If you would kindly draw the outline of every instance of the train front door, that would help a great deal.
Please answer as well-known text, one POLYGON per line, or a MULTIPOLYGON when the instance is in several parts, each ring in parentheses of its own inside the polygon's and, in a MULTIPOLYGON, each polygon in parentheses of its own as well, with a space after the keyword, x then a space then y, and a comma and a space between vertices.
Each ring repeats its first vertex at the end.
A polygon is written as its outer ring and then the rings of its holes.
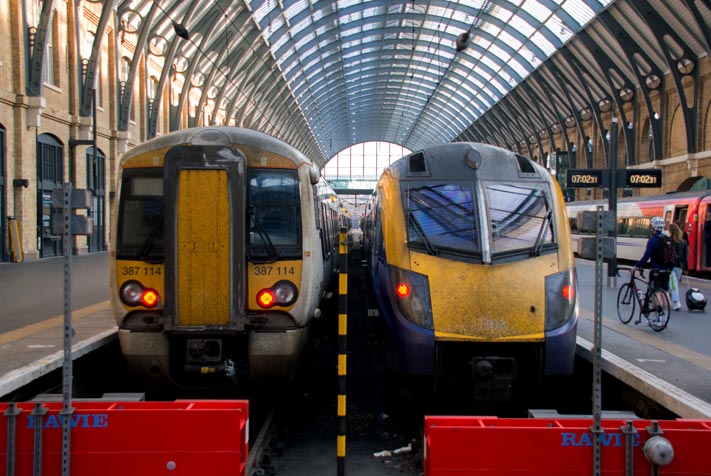
POLYGON ((223 146, 179 146, 170 150, 165 156, 164 177, 166 220, 166 256, 165 260, 166 278, 166 313, 173 317, 173 324, 178 329, 198 326, 237 330, 243 329, 245 316, 245 231, 245 206, 244 158, 239 152, 223 146))

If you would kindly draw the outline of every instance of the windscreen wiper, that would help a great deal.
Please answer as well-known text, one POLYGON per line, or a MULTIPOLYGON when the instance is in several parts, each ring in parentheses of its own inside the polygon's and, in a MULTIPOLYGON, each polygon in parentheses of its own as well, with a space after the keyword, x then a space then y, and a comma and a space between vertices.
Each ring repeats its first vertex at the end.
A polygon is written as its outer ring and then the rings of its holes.
MULTIPOLYGON (((254 212, 254 207, 248 207, 248 213, 255 226, 256 229, 265 246, 269 258, 261 262, 270 263, 275 261, 279 258, 280 254, 277 248, 273 243, 268 233, 254 212)), ((251 261, 255 261, 258 259, 251 253, 250 249, 248 256, 251 261)))
POLYGON ((530 253, 531 256, 539 256, 545 237, 546 233, 545 231, 548 227, 551 221, 552 214, 552 210, 548 210, 542 221, 534 246, 530 253))
POLYGON ((153 250, 153 247, 156 240, 163 235, 164 221, 163 216, 155 216, 153 219, 147 236, 141 245, 138 254, 139 260, 150 262, 163 262, 162 258, 155 258, 151 259, 150 256, 153 250))
POLYGON ((418 234, 422 239, 422 241, 429 255, 438 255, 438 251, 431 242, 422 228, 414 216, 411 210, 408 210, 408 219, 413 223, 414 227, 418 234))

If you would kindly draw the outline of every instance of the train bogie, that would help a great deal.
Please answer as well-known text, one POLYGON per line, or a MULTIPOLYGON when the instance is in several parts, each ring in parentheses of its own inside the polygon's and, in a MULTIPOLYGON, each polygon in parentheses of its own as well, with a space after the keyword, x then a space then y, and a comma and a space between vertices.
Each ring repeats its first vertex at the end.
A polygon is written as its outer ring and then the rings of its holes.
POLYGON ((529 160, 504 150, 478 144, 461 143, 434 147, 400 159, 383 173, 363 220, 364 244, 377 299, 391 335, 392 364, 403 374, 432 377, 437 384, 453 379, 467 381, 477 398, 507 398, 514 382, 572 372, 577 324, 576 285, 570 233, 561 192, 546 171, 529 160))
POLYGON ((308 338, 311 323, 320 313, 319 302, 336 266, 337 243, 333 237, 339 212, 332 193, 309 160, 281 141, 261 133, 232 127, 186 129, 148 142, 128 152, 120 164, 120 182, 112 256, 112 303, 118 326, 121 349, 132 371, 183 386, 225 386, 244 379, 285 381, 291 377, 308 338))

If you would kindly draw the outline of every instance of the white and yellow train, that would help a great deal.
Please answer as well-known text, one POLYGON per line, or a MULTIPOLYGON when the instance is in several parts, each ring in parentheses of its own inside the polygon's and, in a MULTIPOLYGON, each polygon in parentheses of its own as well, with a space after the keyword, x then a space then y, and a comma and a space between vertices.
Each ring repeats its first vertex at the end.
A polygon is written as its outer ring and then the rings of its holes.
POLYGON ((130 150, 122 159, 119 170, 111 256, 112 307, 116 318, 121 349, 131 371, 179 386, 228 386, 243 380, 286 381, 292 376, 309 335, 310 324, 320 315, 319 304, 338 264, 338 222, 340 207, 333 193, 310 160, 289 145, 263 133, 232 127, 208 127, 182 130, 149 141, 130 150))

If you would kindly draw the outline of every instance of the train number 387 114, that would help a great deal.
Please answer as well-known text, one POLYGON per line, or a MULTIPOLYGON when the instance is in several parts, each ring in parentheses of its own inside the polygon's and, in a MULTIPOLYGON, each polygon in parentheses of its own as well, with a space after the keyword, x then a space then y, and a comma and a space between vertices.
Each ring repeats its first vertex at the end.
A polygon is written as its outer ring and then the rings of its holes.
POLYGON ((141 276, 160 276, 162 273, 162 268, 159 266, 121 266, 121 276, 132 276, 136 277, 141 276))
POLYGON ((254 274, 260 276, 268 276, 272 275, 283 276, 292 276, 295 274, 295 270, 293 266, 254 266, 254 274))

